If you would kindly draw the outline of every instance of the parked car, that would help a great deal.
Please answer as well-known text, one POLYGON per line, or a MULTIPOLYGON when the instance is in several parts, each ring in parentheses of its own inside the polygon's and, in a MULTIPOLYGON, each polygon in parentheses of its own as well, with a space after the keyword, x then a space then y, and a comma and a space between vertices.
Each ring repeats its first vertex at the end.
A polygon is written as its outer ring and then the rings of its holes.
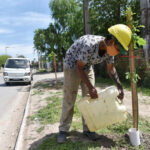
POLYGON ((31 84, 31 80, 33 79, 32 70, 32 68, 30 64, 30 60, 27 58, 8 58, 4 66, 4 68, 3 77, 6 84, 7 86, 9 83, 16 82, 22 82, 26 83, 31 84))

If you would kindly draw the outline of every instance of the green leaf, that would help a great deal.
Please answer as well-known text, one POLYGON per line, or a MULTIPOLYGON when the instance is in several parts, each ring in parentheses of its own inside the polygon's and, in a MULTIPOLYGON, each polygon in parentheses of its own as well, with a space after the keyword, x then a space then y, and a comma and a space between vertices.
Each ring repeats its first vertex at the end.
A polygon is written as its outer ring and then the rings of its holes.
POLYGON ((142 38, 138 36, 137 38, 137 42, 139 46, 143 46, 146 45, 146 41, 142 38))
POLYGON ((125 78, 128 79, 132 78, 131 77, 130 73, 128 72, 124 73, 126 74, 125 78))
POLYGON ((140 25, 137 27, 141 28, 145 28, 145 26, 144 25, 140 25))

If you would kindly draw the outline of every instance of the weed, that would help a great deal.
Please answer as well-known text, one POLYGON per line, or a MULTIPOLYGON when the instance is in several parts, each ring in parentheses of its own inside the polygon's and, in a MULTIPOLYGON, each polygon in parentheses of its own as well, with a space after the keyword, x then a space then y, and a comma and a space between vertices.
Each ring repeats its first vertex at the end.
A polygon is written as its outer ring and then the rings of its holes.
POLYGON ((26 118, 32 121, 36 118, 33 116, 29 116, 26 118))
POLYGON ((44 94, 43 91, 39 90, 35 90, 33 94, 31 95, 43 95, 44 94))
POLYGON ((38 118, 41 123, 43 124, 47 124, 51 123, 52 124, 58 122, 59 120, 60 115, 61 111, 61 101, 62 99, 56 96, 51 96, 53 97, 49 97, 48 96, 47 101, 49 101, 52 103, 48 103, 48 105, 42 108, 31 117, 36 118, 38 118))
POLYGON ((44 126, 41 127, 36 130, 38 133, 39 133, 44 130, 44 126))

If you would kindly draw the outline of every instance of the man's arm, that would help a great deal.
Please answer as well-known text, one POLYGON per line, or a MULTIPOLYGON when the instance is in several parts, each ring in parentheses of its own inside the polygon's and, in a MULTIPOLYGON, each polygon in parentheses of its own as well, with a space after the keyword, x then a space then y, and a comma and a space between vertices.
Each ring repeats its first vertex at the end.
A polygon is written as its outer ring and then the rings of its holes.
POLYGON ((77 65, 76 66, 77 72, 81 79, 87 86, 89 90, 89 93, 92 99, 98 98, 97 92, 95 88, 91 83, 85 73, 83 69, 85 65, 82 61, 77 61, 77 65))
POLYGON ((122 86, 120 81, 116 70, 114 66, 114 64, 108 64, 107 62, 107 70, 110 77, 116 84, 119 92, 118 98, 121 100, 123 100, 124 96, 124 94, 122 86))

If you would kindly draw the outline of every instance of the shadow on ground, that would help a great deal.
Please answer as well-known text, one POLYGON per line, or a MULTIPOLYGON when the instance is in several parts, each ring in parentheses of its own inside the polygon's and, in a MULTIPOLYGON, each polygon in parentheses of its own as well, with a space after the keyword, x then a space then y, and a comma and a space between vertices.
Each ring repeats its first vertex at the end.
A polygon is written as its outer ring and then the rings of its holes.
POLYGON ((7 87, 20 86, 27 86, 29 84, 25 83, 14 82, 12 83, 11 83, 7 85, 4 83, 0 84, 0 87, 7 87))
POLYGON ((47 135, 41 139, 35 142, 30 146, 29 150, 87 150, 91 147, 92 148, 101 148, 101 147, 110 149, 116 145, 115 141, 112 139, 106 136, 102 135, 98 135, 98 139, 95 141, 91 141, 80 132, 74 131, 75 132, 70 132, 68 136, 67 141, 63 144, 58 144, 57 141, 57 135, 58 134, 54 133, 47 135))

